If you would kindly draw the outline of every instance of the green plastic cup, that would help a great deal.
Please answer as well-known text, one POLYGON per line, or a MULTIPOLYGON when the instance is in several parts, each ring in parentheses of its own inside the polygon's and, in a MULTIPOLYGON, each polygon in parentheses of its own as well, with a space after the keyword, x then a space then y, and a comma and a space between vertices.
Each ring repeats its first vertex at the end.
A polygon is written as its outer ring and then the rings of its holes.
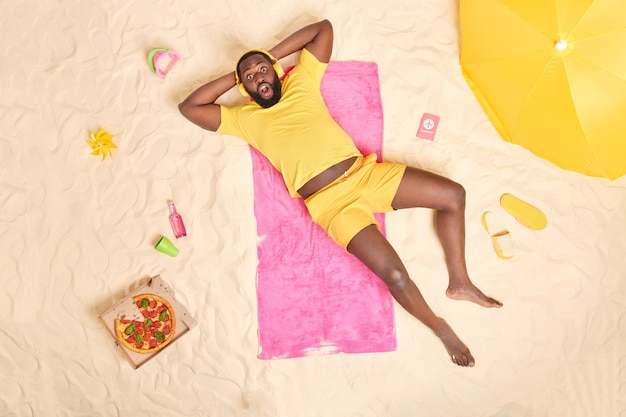
POLYGON ((175 257, 179 254, 179 249, 168 239, 164 236, 162 236, 156 244, 155 249, 170 256, 175 257))

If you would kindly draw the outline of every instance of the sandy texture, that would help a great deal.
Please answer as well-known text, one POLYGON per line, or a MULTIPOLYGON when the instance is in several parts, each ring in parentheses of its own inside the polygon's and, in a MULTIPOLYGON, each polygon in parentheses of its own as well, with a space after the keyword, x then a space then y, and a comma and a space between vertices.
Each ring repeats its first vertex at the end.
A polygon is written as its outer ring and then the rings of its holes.
MULTIPOLYGON (((613 182, 565 171, 498 137, 460 74, 457 2, 452 0, 330 1, 110 1, 106 2, 7 0, 0 15, 3 63, 0 69, 0 280, 0 416, 417 416, 626 416, 626 394, 626 177, 613 182), (385 158, 427 168, 455 179, 467 187, 467 263, 477 285, 506 304, 502 310, 489 310, 445 298, 446 274, 429 210, 412 210, 387 215, 388 234, 433 309, 446 318, 472 350, 478 364, 471 370, 452 365, 438 339, 401 309, 396 308, 398 351, 390 353, 322 356, 278 361, 258 360, 255 287, 256 241, 250 154, 243 141, 202 131, 180 116, 175 105, 199 84, 228 71, 244 48, 269 47, 299 27, 326 16, 335 24, 334 59, 378 62, 385 119, 385 158), (99 314, 149 277, 160 273, 198 321, 198 326, 143 368, 132 371, 97 320, 99 314), (499 196, 508 191, 543 209, 549 226, 538 233, 521 226, 498 206, 499 196), (492 210, 511 231, 517 253, 511 261, 497 259, 479 219, 483 211, 492 210), (161 233, 171 237, 166 201, 173 197, 188 226, 189 237, 176 241, 181 253, 175 259, 154 251, 152 246, 161 233), (174 47, 184 59, 164 81, 149 71, 145 57, 153 46, 174 47), (87 145, 89 133, 103 127, 115 137, 114 158, 100 162, 87 145), (435 142, 414 137, 424 111, 442 116, 435 142)), ((225 100, 238 99, 234 89, 225 100)))

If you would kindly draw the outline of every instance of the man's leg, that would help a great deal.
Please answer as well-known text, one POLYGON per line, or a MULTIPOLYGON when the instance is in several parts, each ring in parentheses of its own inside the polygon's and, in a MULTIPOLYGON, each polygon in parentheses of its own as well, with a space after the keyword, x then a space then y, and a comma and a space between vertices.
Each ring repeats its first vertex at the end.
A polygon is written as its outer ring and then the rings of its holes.
POLYGON ((456 335, 444 320, 436 316, 427 304, 418 288, 408 275, 407 271, 396 252, 375 225, 370 225, 359 232, 348 244, 347 250, 356 257, 385 282, 394 298, 402 307, 428 327, 440 338, 454 363, 461 366, 474 366, 474 359, 469 350, 465 345, 456 335))
POLYGON ((411 167, 407 167, 397 192, 392 202, 393 209, 399 209, 417 207, 431 208, 436 210, 436 230, 441 242, 449 275, 449 285, 446 292, 449 298, 472 301, 484 307, 501 307, 502 303, 483 294, 471 281, 467 272, 465 256, 465 191, 462 186, 448 179, 432 173, 411 167))

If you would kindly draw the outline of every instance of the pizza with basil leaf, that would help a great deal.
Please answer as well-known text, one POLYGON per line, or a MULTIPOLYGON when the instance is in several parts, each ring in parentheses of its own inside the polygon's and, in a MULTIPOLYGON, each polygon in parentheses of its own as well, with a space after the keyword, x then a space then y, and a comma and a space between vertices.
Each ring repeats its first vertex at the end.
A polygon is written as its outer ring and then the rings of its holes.
POLYGON ((173 338, 175 330, 176 324, 175 314, 168 301, 157 295, 153 294, 143 294, 132 297, 136 306, 144 317, 143 321, 135 320, 115 319, 115 332, 120 343, 127 348, 138 353, 149 353, 157 351, 166 346, 173 338))

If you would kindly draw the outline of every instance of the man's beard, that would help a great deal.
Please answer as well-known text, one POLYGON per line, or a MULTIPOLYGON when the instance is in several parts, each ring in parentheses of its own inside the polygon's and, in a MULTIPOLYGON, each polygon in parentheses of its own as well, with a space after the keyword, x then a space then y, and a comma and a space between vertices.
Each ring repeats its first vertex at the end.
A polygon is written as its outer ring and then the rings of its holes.
POLYGON ((255 91, 247 91, 254 100, 256 102, 261 106, 265 108, 268 108, 276 104, 280 100, 282 93, 282 86, 279 78, 275 77, 274 81, 272 84, 273 95, 269 99, 265 99, 259 94, 255 91))

